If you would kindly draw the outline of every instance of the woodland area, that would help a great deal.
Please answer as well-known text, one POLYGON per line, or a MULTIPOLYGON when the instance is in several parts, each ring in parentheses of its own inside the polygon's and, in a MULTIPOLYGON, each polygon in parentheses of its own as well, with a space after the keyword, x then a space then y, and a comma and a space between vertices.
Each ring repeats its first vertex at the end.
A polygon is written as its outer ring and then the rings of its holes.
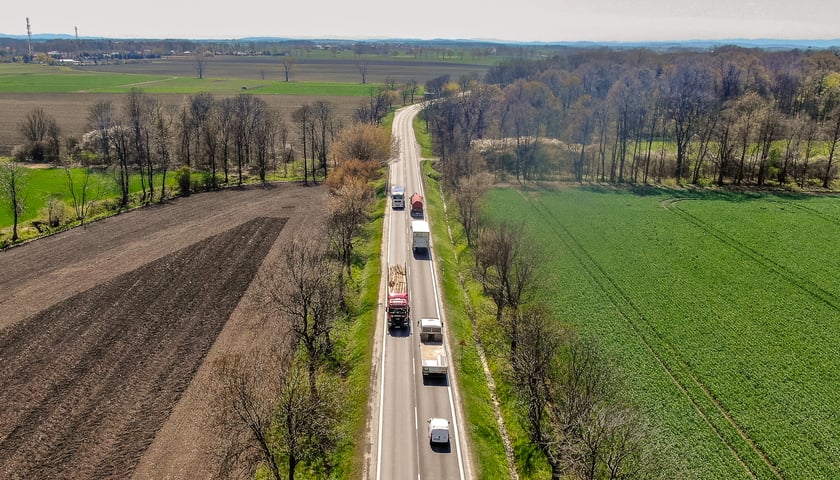
POLYGON ((473 174, 483 162, 496 175, 512 176, 521 181, 552 178, 581 182, 709 184, 766 187, 830 188, 836 175, 837 149, 840 138, 840 58, 835 50, 774 51, 727 46, 706 51, 631 49, 576 49, 541 60, 513 59, 491 68, 483 84, 465 82, 450 85, 441 98, 426 109, 426 120, 437 152, 451 181, 473 174), (480 160, 469 152, 474 145, 481 154, 480 160))

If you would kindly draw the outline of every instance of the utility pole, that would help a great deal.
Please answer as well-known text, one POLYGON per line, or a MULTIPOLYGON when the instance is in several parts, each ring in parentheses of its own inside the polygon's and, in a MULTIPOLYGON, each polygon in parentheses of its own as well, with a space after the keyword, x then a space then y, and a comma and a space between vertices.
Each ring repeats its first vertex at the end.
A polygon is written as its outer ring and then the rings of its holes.
POLYGON ((28 54, 31 60, 32 55, 31 34, 31 28, 30 24, 29 17, 26 17, 26 24, 28 40, 28 54))

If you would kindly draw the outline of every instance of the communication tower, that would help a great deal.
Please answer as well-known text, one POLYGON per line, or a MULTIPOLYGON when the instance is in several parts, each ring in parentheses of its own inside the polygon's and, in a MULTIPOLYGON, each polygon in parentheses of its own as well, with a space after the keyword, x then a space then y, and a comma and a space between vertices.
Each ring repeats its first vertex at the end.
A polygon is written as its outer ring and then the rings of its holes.
POLYGON ((28 41, 28 54, 31 58, 32 54, 31 35, 31 28, 30 24, 29 17, 26 17, 26 22, 28 41))

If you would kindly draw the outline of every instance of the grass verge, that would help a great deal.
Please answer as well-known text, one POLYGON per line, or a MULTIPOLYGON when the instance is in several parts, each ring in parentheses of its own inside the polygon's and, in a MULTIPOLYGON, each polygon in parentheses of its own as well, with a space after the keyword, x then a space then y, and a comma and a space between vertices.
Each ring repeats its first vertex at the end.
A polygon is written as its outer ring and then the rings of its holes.
POLYGON ((348 304, 349 312, 346 319, 335 326, 332 335, 335 342, 338 373, 340 377, 342 397, 342 417, 340 421, 339 433, 342 440, 329 462, 332 468, 328 475, 322 470, 309 469, 303 464, 297 468, 296 477, 304 480, 329 478, 336 479, 353 479, 362 477, 367 447, 366 437, 367 431, 369 388, 373 365, 372 358, 379 297, 381 247, 385 205, 384 188, 384 176, 374 184, 378 200, 363 233, 356 246, 351 278, 346 280, 345 298, 348 304))
POLYGON ((447 325, 463 410, 466 417, 466 429, 469 439, 474 469, 474 479, 497 479, 510 478, 503 443, 495 417, 490 392, 481 362, 467 302, 473 305, 480 300, 480 290, 476 290, 474 282, 470 281, 468 276, 470 257, 464 254, 467 247, 459 225, 448 218, 444 210, 444 199, 440 189, 436 173, 432 168, 430 162, 426 161, 423 166, 427 207, 430 218, 444 219, 444 221, 431 223, 435 254, 437 259, 446 314, 447 325), (450 240, 449 231, 452 227, 454 242, 450 240), (462 277, 465 281, 466 289, 461 284, 462 277))

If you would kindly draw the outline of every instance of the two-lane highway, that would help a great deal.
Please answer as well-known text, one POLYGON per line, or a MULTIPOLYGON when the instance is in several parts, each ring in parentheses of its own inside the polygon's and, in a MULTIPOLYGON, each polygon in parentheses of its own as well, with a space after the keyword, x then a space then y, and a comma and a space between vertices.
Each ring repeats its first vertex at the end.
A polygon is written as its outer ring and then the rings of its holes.
MULTIPOLYGON (((465 447, 450 354, 450 374, 445 378, 424 380, 419 363, 419 336, 416 323, 422 318, 440 318, 446 323, 446 316, 441 307, 434 261, 434 247, 425 255, 415 256, 412 251, 408 200, 415 191, 424 195, 420 178, 418 146, 412 128, 412 121, 421 108, 420 104, 397 110, 393 125, 393 134, 400 144, 400 157, 392 162, 390 168, 390 185, 404 185, 407 204, 405 210, 393 210, 388 202, 384 229, 385 255, 382 274, 387 277, 388 265, 405 264, 407 269, 412 328, 408 330, 389 330, 382 314, 378 358, 379 390, 378 409, 376 413, 375 464, 373 471, 375 480, 434 479, 464 480, 471 478, 465 447), (450 444, 448 448, 430 445, 427 429, 427 420, 432 417, 442 417, 450 420, 450 444)), ((444 334, 447 353, 450 353, 449 340, 444 334)), ((424 207, 424 219, 431 224, 435 219, 429 219, 424 207)))

